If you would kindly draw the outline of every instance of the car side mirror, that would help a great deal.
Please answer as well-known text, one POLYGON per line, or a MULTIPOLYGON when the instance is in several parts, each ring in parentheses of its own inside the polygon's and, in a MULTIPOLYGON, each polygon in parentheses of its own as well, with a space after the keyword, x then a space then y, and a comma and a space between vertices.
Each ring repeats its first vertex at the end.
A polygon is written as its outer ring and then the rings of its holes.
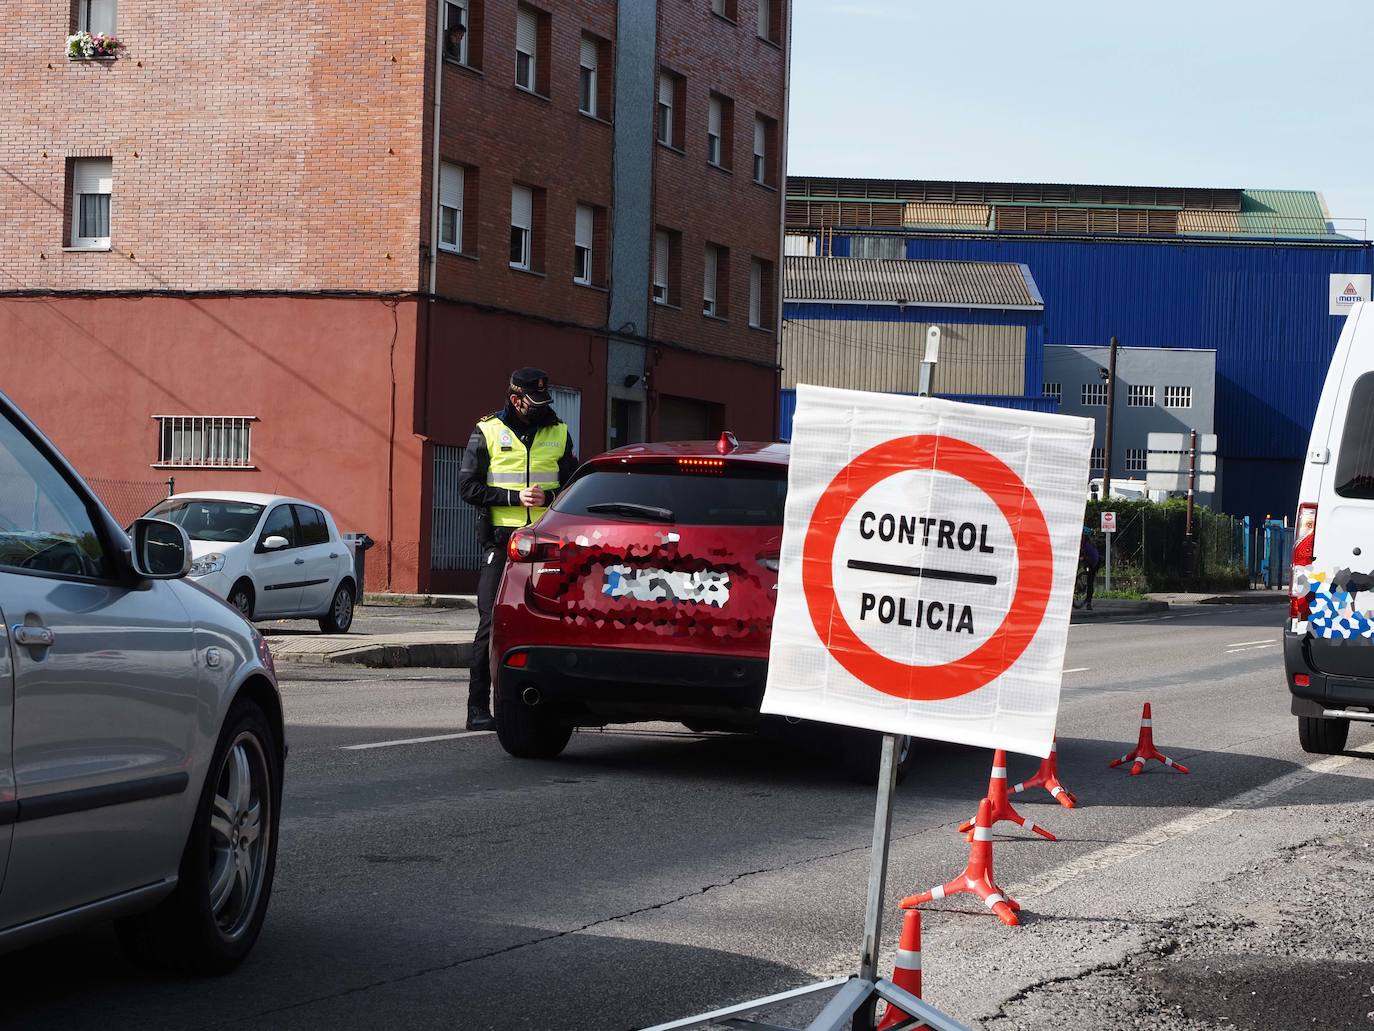
POLYGON ((190 569, 192 558, 190 541, 183 527, 161 519, 139 518, 131 526, 131 537, 133 545, 132 562, 134 570, 143 579, 176 579, 186 576, 190 569))
POLYGON ((262 541, 262 549, 265 551, 273 551, 282 549, 288 547, 289 541, 283 536, 274 534, 267 537, 262 541))

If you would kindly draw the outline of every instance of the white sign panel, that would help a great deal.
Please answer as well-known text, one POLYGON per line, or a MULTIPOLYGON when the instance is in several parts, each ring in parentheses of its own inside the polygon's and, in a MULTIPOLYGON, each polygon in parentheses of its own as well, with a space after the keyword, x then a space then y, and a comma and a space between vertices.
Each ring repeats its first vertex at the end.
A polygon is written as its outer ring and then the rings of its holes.
MULTIPOLYGON (((1152 490, 1185 491, 1189 489, 1189 475, 1186 471, 1181 473, 1161 472, 1148 472, 1147 477, 1147 488, 1152 490)), ((1216 487, 1216 478, 1214 474, 1200 474, 1197 477, 1196 493, 1214 494, 1216 487)))
MULTIPOLYGON (((1186 453, 1150 452, 1147 456, 1147 472, 1189 472, 1191 465, 1190 455, 1186 453)), ((1202 453, 1197 456, 1197 468, 1200 473, 1214 473, 1216 469, 1217 459, 1215 454, 1202 453)))
POLYGON ((1101 530, 1105 533, 1115 533, 1117 528, 1116 517, 1116 512, 1112 511, 1101 511, 1101 530))
POLYGON ((1368 300, 1371 294, 1371 275, 1367 274, 1348 275, 1332 274, 1329 278, 1329 315, 1346 315, 1355 303, 1368 300))
POLYGON ((1078 560, 1093 424, 1089 419, 976 406, 935 399, 802 386, 797 391, 776 610, 763 712, 1046 756, 1054 734, 1074 576, 1078 560))

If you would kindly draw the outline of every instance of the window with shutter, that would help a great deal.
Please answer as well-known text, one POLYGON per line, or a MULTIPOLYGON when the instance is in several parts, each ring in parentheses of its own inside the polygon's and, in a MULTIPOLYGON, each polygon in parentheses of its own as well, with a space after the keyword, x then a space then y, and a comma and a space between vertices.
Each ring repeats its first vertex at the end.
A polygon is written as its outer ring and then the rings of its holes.
POLYGON ((72 223, 70 235, 72 247, 109 248, 111 234, 112 158, 81 158, 72 160, 70 164, 72 223))
POLYGON ((673 145, 673 114, 674 84, 671 76, 665 72, 661 72, 659 77, 658 92, 658 114, 657 137, 659 142, 669 146, 673 145))
POLYGON ((516 185, 512 187, 511 204, 511 230, 510 267, 527 270, 531 268, 532 211, 533 207, 532 191, 526 187, 516 185))
POLYGON ((574 263, 574 282, 589 285, 593 282, 592 252, 594 233, 594 210, 590 205, 578 204, 576 209, 574 263))
POLYGON ((532 91, 536 91, 536 77, 537 71, 536 60, 538 41, 538 15, 534 10, 522 5, 517 9, 516 43, 516 84, 522 88, 532 91))
POLYGON ((705 251, 704 288, 704 314, 711 316, 717 316, 717 302, 718 260, 719 252, 717 246, 707 243, 705 251))
POLYGON ((458 253, 463 251, 463 214, 464 170, 462 166, 443 161, 441 165, 440 194, 440 228, 439 245, 440 249, 458 253))
POLYGON ((581 39, 580 64, 580 81, 579 110, 594 117, 598 114, 597 99, 598 43, 593 39, 584 35, 581 39))
POLYGON ((713 95, 709 99, 708 120, 708 160, 711 164, 719 166, 722 162, 721 146, 722 120, 722 103, 720 98, 713 95))
POLYGON ((756 117, 754 127, 754 181, 761 184, 766 184, 766 124, 762 118, 756 117))
POLYGON ((759 329, 762 325, 763 262, 755 257, 751 260, 750 279, 750 294, 749 325, 759 329))
POLYGON ((670 236, 665 230, 656 230, 655 238, 652 298, 655 303, 669 304, 670 236))

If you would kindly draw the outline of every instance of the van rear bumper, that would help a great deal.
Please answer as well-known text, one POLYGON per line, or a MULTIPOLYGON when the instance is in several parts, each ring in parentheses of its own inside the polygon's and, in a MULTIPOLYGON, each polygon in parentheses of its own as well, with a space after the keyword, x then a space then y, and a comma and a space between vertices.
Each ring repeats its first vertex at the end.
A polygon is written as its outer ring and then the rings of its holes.
POLYGON ((1291 711, 1294 715, 1321 717, 1326 710, 1350 708, 1374 710, 1374 643, 1350 642, 1350 648, 1367 650, 1371 676, 1333 675, 1319 671, 1311 662, 1308 636, 1284 632, 1285 679, 1292 696, 1291 711), (1301 673, 1309 679, 1305 687, 1295 683, 1295 677, 1301 673))

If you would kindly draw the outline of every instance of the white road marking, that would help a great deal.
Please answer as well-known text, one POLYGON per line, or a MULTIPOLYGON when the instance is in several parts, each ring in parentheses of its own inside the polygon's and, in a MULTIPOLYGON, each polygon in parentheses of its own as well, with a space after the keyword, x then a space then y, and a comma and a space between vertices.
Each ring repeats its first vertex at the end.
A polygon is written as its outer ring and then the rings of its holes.
POLYGON ((344 746, 340 746, 342 750, 365 750, 378 748, 435 742, 489 735, 494 731, 468 731, 456 733, 394 740, 344 746))
POLYGON ((1078 668, 1072 668, 1062 670, 1063 674, 1076 673, 1090 671, 1090 667, 1082 667, 1078 668))
MULTIPOLYGON (((1357 760, 1352 754, 1324 757, 1207 809, 1203 809, 1094 851, 1053 870, 1014 894, 1018 898, 1045 895, 1088 874, 1116 865, 1228 817, 1241 810, 1255 807, 1312 779, 1335 771, 1357 760)), ((1374 755, 1374 742, 1350 751, 1364 755, 1374 755)))
POLYGON ((1263 644, 1258 644, 1241 647, 1230 647, 1226 653, 1228 655, 1242 654, 1271 647, 1276 647, 1278 642, 1270 642, 1263 644))
POLYGON ((1227 646, 1229 648, 1234 648, 1255 645, 1273 644, 1277 643, 1274 639, 1268 638, 1260 640, 1234 643, 1227 646))

